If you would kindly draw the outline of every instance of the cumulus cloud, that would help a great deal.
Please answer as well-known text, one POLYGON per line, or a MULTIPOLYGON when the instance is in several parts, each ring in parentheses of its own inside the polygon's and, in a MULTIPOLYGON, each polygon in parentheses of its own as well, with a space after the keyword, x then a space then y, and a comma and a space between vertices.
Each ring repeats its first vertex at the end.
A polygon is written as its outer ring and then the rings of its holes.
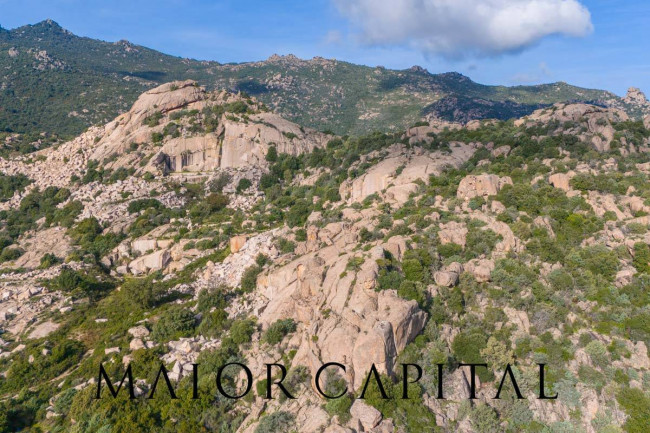
POLYGON ((361 41, 366 44, 383 46, 400 45, 409 45, 427 54, 440 54, 450 57, 481 56, 492 56, 520 51, 547 36, 557 34, 579 37, 589 34, 593 29, 590 12, 578 0, 333 0, 338 8, 360 31, 361 41))

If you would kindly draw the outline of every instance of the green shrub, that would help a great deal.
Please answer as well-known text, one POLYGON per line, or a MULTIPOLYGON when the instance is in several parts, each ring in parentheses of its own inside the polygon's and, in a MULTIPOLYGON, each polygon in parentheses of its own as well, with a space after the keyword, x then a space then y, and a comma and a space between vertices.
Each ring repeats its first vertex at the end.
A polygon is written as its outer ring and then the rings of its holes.
POLYGON ((195 315, 189 310, 184 308, 174 307, 163 312, 153 326, 152 336, 156 341, 164 342, 184 337, 188 337, 192 332, 195 326, 195 315))
POLYGON ((646 243, 642 242, 638 242, 634 244, 634 253, 633 264, 639 273, 650 273, 650 247, 646 243))
POLYGON ((201 321, 197 329, 198 334, 208 338, 213 338, 221 336, 224 330, 228 327, 229 321, 227 312, 222 309, 218 309, 211 312, 207 312, 203 314, 201 321))
POLYGON ((629 433, 643 433, 647 432, 648 424, 648 420, 650 420, 650 398, 644 394, 641 390, 633 388, 622 388, 617 394, 617 400, 628 415, 628 418, 624 425, 624 430, 629 433))
POLYGON ((146 117, 143 122, 143 124, 150 127, 154 127, 158 125, 163 116, 161 112, 156 112, 151 115, 146 117))
POLYGON ((51 253, 47 253, 41 257, 40 262, 39 269, 46 269, 51 267, 57 264, 61 263, 61 260, 55 255, 51 253))
POLYGON ((492 279, 495 285, 499 286, 511 293, 515 293, 530 287, 537 279, 537 274, 525 264, 519 261, 512 259, 501 259, 496 262, 495 268, 492 272, 492 279))
POLYGON ((470 414, 471 423, 477 432, 488 433, 498 433, 503 431, 496 413, 493 408, 486 404, 479 404, 474 407, 470 414))
POLYGON ((295 243, 290 241, 285 238, 279 238, 276 242, 276 246, 281 253, 285 254, 292 253, 295 251, 295 247, 296 247, 295 243))
POLYGON ((295 237, 296 241, 301 242, 303 242, 307 240, 307 233, 305 229, 301 228, 299 229, 297 229, 295 233, 295 237))
POLYGON ((438 253, 443 257, 447 258, 459 255, 461 254, 463 250, 462 246, 454 243, 446 243, 448 244, 439 245, 437 248, 438 253))
POLYGON ((279 411, 263 417, 260 421, 254 432, 255 433, 282 433, 290 431, 290 427, 294 421, 294 416, 287 412, 279 411))
POLYGON ((241 288, 245 291, 249 292, 255 290, 257 287, 257 276, 261 273, 262 269, 260 266, 254 265, 246 269, 243 274, 241 280, 241 288))
POLYGON ((422 308, 426 308, 428 301, 427 293, 425 287, 423 283, 419 281, 410 281, 402 281, 397 290, 397 294, 402 298, 409 300, 415 300, 422 308))
POLYGON ((286 222, 289 227, 303 226, 311 212, 311 205, 305 200, 299 200, 292 206, 286 214, 286 222))
POLYGON ((2 263, 15 260, 21 257, 24 253, 21 249, 17 248, 4 248, 0 254, 0 263, 2 263))
POLYGON ((582 269, 590 271, 593 275, 600 275, 612 282, 618 270, 619 264, 618 258, 615 252, 609 249, 604 245, 593 245, 573 252, 567 256, 566 261, 569 267, 575 269, 582 269))
POLYGON ((252 186, 252 182, 250 180, 246 178, 242 178, 238 183, 236 189, 238 193, 241 193, 246 190, 252 186))
POLYGON ((239 345, 252 342, 251 341, 252 336, 256 329, 256 325, 254 320, 250 319, 244 320, 238 320, 233 323, 230 329, 230 337, 235 344, 239 345))
MULTIPOLYGON (((453 353, 458 360, 464 363, 486 363, 480 352, 487 347, 487 338, 483 329, 474 328, 468 330, 462 331, 454 338, 451 347, 453 353)), ((476 368, 477 376, 483 381, 489 381, 493 376, 491 372, 483 367, 476 368)))
POLYGON ((287 319, 279 320, 270 325, 262 337, 262 341, 270 345, 275 345, 281 342, 284 337, 289 334, 295 332, 296 328, 296 324, 293 319, 287 319))
POLYGON ((423 281, 424 277, 424 270, 422 265, 419 260, 415 259, 405 259, 402 263, 402 269, 404 273, 406 279, 410 281, 423 281))
POLYGON ((13 197, 16 192, 22 192, 32 181, 26 176, 22 174, 12 175, 7 175, 0 172, 0 202, 4 202, 9 200, 13 197))
POLYGON ((498 242, 502 240, 502 237, 491 230, 487 229, 482 230, 470 227, 467 234, 465 251, 464 255, 466 260, 470 260, 482 256, 489 256, 498 242))
POLYGON ((137 306, 144 310, 150 309, 151 307, 155 306, 159 298, 158 293, 150 277, 146 278, 127 278, 121 286, 120 293, 130 304, 137 306))
POLYGON ((214 308, 219 309, 223 309, 228 305, 226 301, 226 296, 225 291, 223 287, 218 287, 216 288, 204 289, 199 292, 197 304, 197 308, 198 312, 202 313, 207 312, 214 308))
POLYGON ((160 209, 164 207, 158 200, 151 198, 141 199, 130 201, 127 210, 130 214, 137 213, 141 211, 149 208, 160 209))
POLYGON ((277 150, 275 146, 270 146, 265 157, 266 161, 271 162, 276 162, 278 158, 278 155, 277 150))

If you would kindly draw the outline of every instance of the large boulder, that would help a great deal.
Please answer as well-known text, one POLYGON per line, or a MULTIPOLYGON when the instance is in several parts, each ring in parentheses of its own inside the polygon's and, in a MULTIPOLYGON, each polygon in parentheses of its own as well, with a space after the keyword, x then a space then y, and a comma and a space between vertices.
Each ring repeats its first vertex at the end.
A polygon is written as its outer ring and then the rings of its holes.
POLYGON ((512 185, 512 181, 510 177, 506 177, 500 178, 499 176, 491 174, 482 174, 480 175, 470 175, 463 178, 459 184, 457 192, 457 197, 461 199, 468 200, 477 197, 486 197, 496 195, 503 187, 503 186, 508 184, 512 185))
POLYGON ((246 242, 248 238, 247 236, 243 235, 239 235, 231 238, 229 242, 230 249, 231 253, 235 253, 239 252, 246 242))
POLYGON ((164 269, 171 261, 171 255, 169 250, 165 249, 164 250, 160 250, 138 258, 129 263, 129 269, 133 274, 137 275, 164 269))
POLYGON ((452 287, 457 284, 460 275, 456 272, 450 271, 438 271, 434 273, 434 279, 436 284, 442 286, 448 287, 452 287))
POLYGON ((362 426, 364 431, 368 431, 379 425, 382 419, 382 414, 375 408, 365 403, 360 399, 355 400, 350 409, 350 413, 354 419, 358 419, 362 426))
POLYGON ((465 270, 474 276, 475 280, 480 283, 485 282, 489 282, 491 279, 491 274, 495 267, 495 264, 493 260, 485 259, 474 259, 465 264, 465 270))
POLYGON ((550 176, 548 180, 550 185, 554 187, 562 190, 567 191, 571 190, 570 181, 575 175, 574 171, 567 173, 556 173, 550 176))

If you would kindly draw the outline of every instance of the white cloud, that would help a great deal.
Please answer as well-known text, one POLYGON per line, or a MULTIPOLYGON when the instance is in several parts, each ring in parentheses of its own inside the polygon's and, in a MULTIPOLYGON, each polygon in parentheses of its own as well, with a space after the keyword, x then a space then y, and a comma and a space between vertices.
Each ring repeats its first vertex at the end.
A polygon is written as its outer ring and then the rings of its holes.
POLYGON ((549 35, 559 34, 576 37, 585 36, 593 30, 590 11, 577 0, 333 0, 339 10, 359 29, 362 43, 370 45, 409 45, 427 54, 441 54, 448 57, 491 56, 520 51, 549 35))

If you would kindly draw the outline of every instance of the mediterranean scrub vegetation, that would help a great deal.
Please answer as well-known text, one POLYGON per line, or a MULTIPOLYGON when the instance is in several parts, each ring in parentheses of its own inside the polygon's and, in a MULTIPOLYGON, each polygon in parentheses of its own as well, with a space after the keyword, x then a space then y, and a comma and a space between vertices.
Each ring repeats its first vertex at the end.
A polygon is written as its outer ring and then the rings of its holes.
MULTIPOLYGON (((85 175, 65 187, 34 188, 27 177, 0 175, 0 189, 3 202, 22 194, 20 204, 0 210, 2 278, 38 278, 21 308, 29 309, 52 303, 23 329, 12 325, 17 310, 7 311, 3 322, 0 391, 0 431, 103 432, 232 432, 249 427, 257 433, 300 430, 294 406, 281 399, 267 404, 254 423, 244 423, 253 408, 259 408, 268 382, 256 380, 250 394, 240 400, 225 399, 216 389, 216 374, 224 364, 276 359, 288 367, 286 384, 300 396, 311 391, 311 370, 298 363, 298 341, 312 348, 327 344, 319 327, 341 325, 360 293, 370 301, 392 299, 422 312, 423 330, 402 346, 394 364, 415 363, 423 368, 422 379, 409 387, 409 399, 401 399, 401 370, 379 376, 392 400, 381 399, 381 391, 372 380, 362 402, 375 408, 400 431, 555 432, 586 431, 585 422, 596 432, 644 432, 648 421, 650 373, 644 364, 650 345, 650 278, 648 153, 620 154, 624 142, 645 140, 650 135, 641 123, 614 124, 619 146, 600 153, 575 135, 582 122, 517 125, 509 122, 483 122, 478 128, 431 132, 422 143, 413 143, 400 132, 330 138, 325 146, 300 155, 288 155, 271 146, 262 169, 243 178, 220 173, 197 176, 150 176, 151 191, 136 196, 116 194, 111 200, 120 217, 112 220, 88 213, 87 202, 72 193, 83 185, 108 189, 134 174, 129 169, 109 172, 96 163, 87 164, 85 175), (453 153, 457 142, 481 144, 467 161, 411 183, 408 197, 397 200, 387 192, 400 174, 409 173, 408 163, 398 164, 385 189, 348 202, 345 193, 350 184, 368 174, 396 148, 410 157, 427 152, 453 153), (346 281, 359 293, 343 294, 336 305, 299 305, 265 322, 262 307, 282 288, 269 275, 305 256, 317 263, 330 253, 336 266, 316 271, 308 265, 301 269, 295 299, 310 291, 321 295, 325 282, 344 287, 346 281), (547 364, 546 394, 559 396, 542 409, 516 397, 507 380, 502 400, 491 399, 507 363, 525 393, 536 392, 538 364, 547 364), (37 231, 57 227, 70 247, 64 258, 55 250, 42 253, 32 270, 12 268, 11 263, 25 254, 37 231), (132 402, 123 389, 117 397, 94 398, 98 364, 102 363, 113 383, 119 383, 128 361, 136 368, 138 397, 132 402), (461 375, 461 363, 486 363, 476 371, 481 385, 477 402, 461 401, 464 389, 446 387, 461 375), (494 193, 463 197, 458 185, 469 176, 510 177, 494 193), (192 400, 192 379, 173 356, 190 352, 199 365, 198 398, 192 400), (161 380, 154 399, 147 399, 161 362, 170 373, 177 399, 170 398, 161 380), (447 400, 438 400, 438 365, 442 364, 447 400), (551 174, 568 175, 563 189, 548 183, 551 174), (52 324, 47 335, 32 334, 40 323, 52 324), (305 323, 306 311, 314 311, 313 323, 305 323), (508 146, 508 153, 491 152, 508 146)), ((206 117, 194 127, 214 130, 222 114, 253 119, 252 105, 241 101, 216 109, 154 114, 143 121, 167 136, 182 134, 178 126, 191 118, 206 117)), ((351 388, 338 400, 309 402, 324 417, 345 425, 361 392, 351 388)), ((238 369, 224 369, 221 383, 231 393, 243 390, 238 369)), ((342 376, 328 375, 324 384, 330 394, 343 393, 347 382, 342 376)), ((400 314, 399 308, 388 305, 386 321, 400 314)))

